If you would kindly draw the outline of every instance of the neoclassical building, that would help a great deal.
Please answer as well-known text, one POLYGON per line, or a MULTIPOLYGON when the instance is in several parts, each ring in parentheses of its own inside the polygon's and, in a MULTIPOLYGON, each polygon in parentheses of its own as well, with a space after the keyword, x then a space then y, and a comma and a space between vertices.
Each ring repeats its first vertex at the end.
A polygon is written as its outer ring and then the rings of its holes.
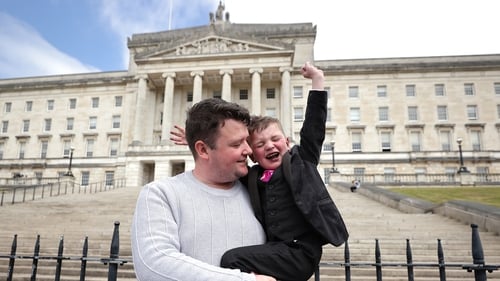
POLYGON ((183 29, 131 35, 127 43, 130 53, 129 68, 123 71, 6 79, 0 80, 1 127, 0 132, 0 179, 20 174, 30 177, 56 177, 67 173, 70 158, 72 174, 81 185, 126 177, 127 186, 138 186, 157 178, 173 175, 195 165, 187 147, 177 146, 169 141, 169 132, 174 124, 184 125, 186 111, 192 104, 209 97, 216 97, 242 104, 254 114, 272 115, 281 119, 285 132, 298 143, 310 83, 300 75, 300 67, 309 60, 324 70, 329 93, 327 131, 319 170, 324 174, 334 165, 341 174, 456 173, 460 166, 458 141, 460 138, 464 164, 470 172, 487 173, 500 173, 500 54, 457 56, 314 61, 313 51, 317 28, 310 23, 282 24, 237 24, 229 21, 229 14, 219 9, 215 14, 211 12, 208 25, 183 29))

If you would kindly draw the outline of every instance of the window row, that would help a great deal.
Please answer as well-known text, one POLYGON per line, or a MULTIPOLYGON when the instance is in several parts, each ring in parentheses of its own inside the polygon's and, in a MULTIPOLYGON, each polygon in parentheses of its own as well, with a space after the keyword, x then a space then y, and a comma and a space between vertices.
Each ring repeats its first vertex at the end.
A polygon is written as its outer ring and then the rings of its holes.
MULTIPOLYGON (((450 117, 447 105, 438 105, 436 108, 436 119, 439 121, 448 121, 450 117)), ((467 105, 466 108, 466 112, 465 112, 467 120, 479 120, 479 110, 477 105, 467 105)), ((407 106, 407 121, 420 121, 420 115, 418 106, 407 106)), ((349 122, 360 122, 361 118, 362 112, 360 107, 349 107, 349 122)), ((390 110, 388 106, 382 106, 378 108, 378 121, 390 121, 390 110)), ((293 112, 293 116, 294 120, 299 122, 304 120, 305 109, 302 107, 294 107, 293 112)), ((500 104, 496 104, 496 118, 500 120, 500 104)), ((331 121, 331 113, 332 109, 328 108, 327 113, 327 121, 331 121)))
MULTIPOLYGON (((113 157, 118 156, 119 145, 120 143, 120 138, 116 137, 111 137, 113 138, 109 138, 108 149, 107 148, 108 153, 107 156, 113 157)), ((84 157, 94 157, 95 150, 96 146, 96 138, 85 138, 85 144, 84 157)), ((21 159, 25 159, 27 152, 28 147, 33 147, 28 145, 28 140, 24 139, 21 139, 17 141, 18 150, 16 158, 21 159)), ((46 159, 48 155, 50 141, 42 139, 39 145, 39 154, 40 159, 46 159)), ((70 157, 70 153, 75 150, 73 149, 71 140, 63 140, 62 147, 62 157, 70 157)), ((4 159, 4 156, 6 144, 5 142, 0 142, 0 159, 4 159)), ((77 156, 82 154, 77 153, 77 156)))
MULTIPOLYGON (((45 107, 47 111, 53 111, 55 108, 55 99, 47 99, 45 107)), ((24 105, 24 112, 30 112, 34 110, 34 101, 26 101, 24 105)), ((70 109, 76 109, 77 105, 77 99, 75 98, 68 99, 67 108, 70 109)), ((92 97, 90 103, 90 108, 99 108, 99 104, 100 98, 98 97, 92 97)), ((12 102, 4 102, 3 113, 8 113, 13 110, 13 106, 12 102)), ((123 96, 114 96, 114 107, 121 107, 123 102, 123 96)))
MULTIPOLYGON (((463 83, 464 95, 468 96, 472 96, 476 95, 476 92, 474 83, 463 83)), ((414 97, 417 95, 416 84, 406 84, 405 87, 405 95, 408 97, 414 97)), ((434 84, 434 92, 435 96, 446 96, 446 91, 445 84, 434 84)), ((349 98, 359 98, 360 95, 359 86, 348 86, 348 94, 349 98)), ((376 88, 376 93, 377 97, 388 97, 388 92, 387 85, 378 85, 376 88)), ((493 90, 495 95, 500 96, 500 82, 494 82, 493 85, 493 90)), ((300 94, 301 88, 300 90, 298 86, 296 92, 294 88, 294 94, 296 93, 298 94, 293 97, 298 98, 302 97, 300 94)))
MULTIPOLYGON (((439 146, 433 150, 446 151, 458 150, 458 145, 453 145, 456 143, 453 138, 453 134, 451 130, 441 130, 438 132, 439 146)), ((408 133, 408 145, 409 143, 408 151, 417 152, 423 151, 423 132, 419 130, 410 130, 408 133)), ((365 140, 366 138, 362 130, 352 130, 350 134, 351 146, 351 152, 363 152, 365 140)), ((381 131, 378 136, 379 150, 381 152, 391 152, 393 145, 393 140, 394 136, 392 131, 381 131)), ((469 132, 470 149, 473 151, 482 151, 482 130, 478 129, 471 129, 469 132)), ((325 142, 323 146, 323 151, 331 151, 332 147, 330 143, 325 142)), ((370 137, 369 142, 373 143, 372 137, 370 137)), ((425 149, 429 151, 433 149, 425 149)))
MULTIPOLYGON (((47 118, 43 120, 42 129, 43 132, 49 132, 52 130, 52 126, 53 122, 52 118, 47 118)), ((121 125, 121 115, 113 115, 112 118, 111 129, 119 129, 121 125)), ((31 119, 23 119, 20 130, 21 133, 26 133, 30 131, 31 119)), ((98 120, 96 116, 91 116, 88 120, 88 129, 93 130, 97 129, 98 120)), ((72 117, 68 117, 66 120, 66 125, 65 127, 67 131, 72 131, 75 127, 75 119, 72 117)), ((9 120, 3 120, 1 128, 0 133, 8 133, 9 129, 9 120)))

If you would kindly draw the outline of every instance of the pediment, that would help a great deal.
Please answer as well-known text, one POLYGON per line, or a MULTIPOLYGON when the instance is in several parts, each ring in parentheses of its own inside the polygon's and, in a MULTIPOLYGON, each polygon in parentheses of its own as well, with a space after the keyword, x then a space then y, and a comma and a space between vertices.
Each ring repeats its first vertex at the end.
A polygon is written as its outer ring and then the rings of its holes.
POLYGON ((160 45, 152 49, 146 50, 136 55, 136 59, 148 59, 172 57, 193 56, 204 55, 231 54, 255 52, 281 51, 288 49, 283 45, 279 46, 253 41, 240 40, 236 39, 217 36, 209 36, 207 37, 190 41, 175 45, 160 45))

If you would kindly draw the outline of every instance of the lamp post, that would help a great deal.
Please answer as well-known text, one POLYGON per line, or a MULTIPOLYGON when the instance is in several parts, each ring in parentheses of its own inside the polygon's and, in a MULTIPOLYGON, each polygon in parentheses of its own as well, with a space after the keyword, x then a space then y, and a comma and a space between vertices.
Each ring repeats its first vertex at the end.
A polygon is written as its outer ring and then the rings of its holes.
POLYGON ((338 173, 338 171, 335 166, 335 141, 331 141, 330 144, 331 144, 332 158, 332 166, 331 173, 338 173))
POLYGON ((462 151, 462 138, 458 138, 457 141, 459 150, 460 166, 457 172, 458 173, 470 173, 464 165, 462 151))
POLYGON ((68 171, 66 172, 65 176, 69 176, 73 177, 72 171, 71 170, 72 162, 74 147, 71 147, 70 150, 70 155, 69 159, 70 158, 68 167, 68 171))

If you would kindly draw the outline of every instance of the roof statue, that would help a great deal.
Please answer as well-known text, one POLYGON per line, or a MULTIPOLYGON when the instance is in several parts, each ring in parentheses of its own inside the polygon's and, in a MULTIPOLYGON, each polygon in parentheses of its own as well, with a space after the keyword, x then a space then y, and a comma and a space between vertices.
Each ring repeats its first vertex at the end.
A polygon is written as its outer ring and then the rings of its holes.
POLYGON ((216 22, 224 21, 229 21, 229 12, 226 12, 225 15, 225 20, 224 18, 225 4, 220 1, 219 0, 219 4, 215 12, 210 12, 209 14, 211 23, 216 22))

